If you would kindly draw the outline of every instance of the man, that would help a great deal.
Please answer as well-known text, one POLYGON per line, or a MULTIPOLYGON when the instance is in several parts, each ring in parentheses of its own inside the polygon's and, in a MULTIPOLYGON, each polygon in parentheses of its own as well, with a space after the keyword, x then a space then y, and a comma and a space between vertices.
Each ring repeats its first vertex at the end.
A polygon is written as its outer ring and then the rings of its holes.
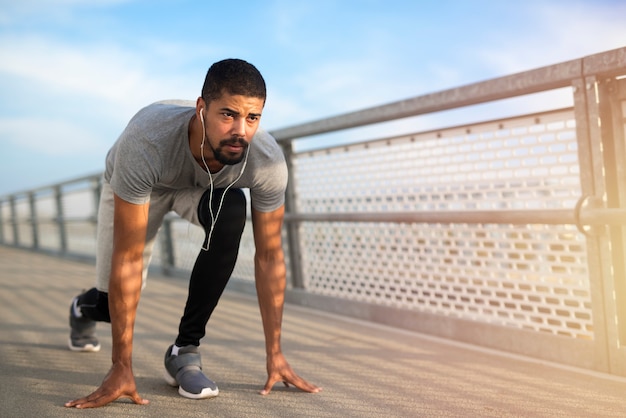
POLYGON ((191 273, 188 297, 175 342, 165 353, 166 382, 179 387, 181 396, 197 399, 218 396, 218 387, 203 373, 198 347, 208 321, 233 270, 246 217, 246 200, 240 188, 250 188, 255 247, 255 279, 266 344, 268 378, 261 393, 268 394, 276 382, 291 384, 305 392, 317 392, 321 389, 302 379, 293 371, 282 353, 280 341, 286 272, 281 244, 281 230, 284 212, 284 195, 287 179, 286 165, 280 149, 272 137, 258 128, 266 97, 265 81, 256 68, 245 61, 230 59, 214 63, 207 73, 201 95, 193 106, 184 106, 179 102, 163 102, 148 106, 135 115, 107 156, 98 222, 97 287, 77 296, 70 307, 70 349, 77 351, 98 351, 100 346, 95 335, 95 321, 110 321, 112 336, 112 366, 99 388, 88 396, 66 403, 67 407, 87 408, 101 406, 124 396, 139 404, 148 403, 137 392, 131 361, 135 316, 155 237, 165 215, 172 210, 189 221, 205 227, 206 237, 191 273))

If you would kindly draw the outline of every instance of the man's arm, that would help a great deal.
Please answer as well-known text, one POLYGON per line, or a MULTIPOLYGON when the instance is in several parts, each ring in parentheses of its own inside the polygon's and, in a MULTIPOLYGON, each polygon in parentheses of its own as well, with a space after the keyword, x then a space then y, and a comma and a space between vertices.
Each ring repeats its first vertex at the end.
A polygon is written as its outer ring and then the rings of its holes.
POLYGON ((261 394, 269 394, 274 384, 281 381, 287 386, 291 384, 300 389, 307 392, 318 392, 322 389, 309 383, 297 375, 291 368, 282 354, 281 343, 281 336, 282 320, 286 282, 286 270, 281 241, 281 231, 284 214, 284 205, 275 211, 266 213, 252 209, 252 215, 254 238, 256 248, 255 259, 255 281, 265 337, 268 379, 261 394))
POLYGON ((149 403, 138 395, 132 368, 132 352, 134 324, 142 285, 143 255, 148 217, 149 203, 138 205, 128 203, 115 195, 113 248, 111 274, 109 284, 109 307, 111 319, 112 345, 112 367, 97 390, 86 397, 66 403, 68 407, 86 408, 102 406, 119 398, 126 397, 139 404, 149 403))

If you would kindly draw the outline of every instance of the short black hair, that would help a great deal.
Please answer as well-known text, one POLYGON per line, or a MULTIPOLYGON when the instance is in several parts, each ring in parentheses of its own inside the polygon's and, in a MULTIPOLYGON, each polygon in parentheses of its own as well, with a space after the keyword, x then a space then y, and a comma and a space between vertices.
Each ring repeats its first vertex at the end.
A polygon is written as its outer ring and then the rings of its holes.
POLYGON ((261 74, 255 66, 241 59, 226 59, 212 64, 207 73, 202 90, 202 97, 207 104, 213 100, 219 99, 225 92, 232 95, 240 95, 259 98, 266 100, 266 84, 261 74))

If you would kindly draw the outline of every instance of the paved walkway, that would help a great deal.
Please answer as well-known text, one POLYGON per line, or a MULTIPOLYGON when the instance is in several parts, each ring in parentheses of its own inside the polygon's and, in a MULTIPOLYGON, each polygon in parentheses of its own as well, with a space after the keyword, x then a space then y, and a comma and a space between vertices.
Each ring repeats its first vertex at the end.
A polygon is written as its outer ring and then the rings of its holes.
POLYGON ((111 347, 109 326, 105 324, 99 331, 103 347, 100 353, 72 353, 65 347, 68 335, 67 314, 70 299, 81 289, 92 286, 94 266, 0 247, 0 417, 300 417, 402 417, 425 416, 452 417, 533 417, 564 416, 579 417, 626 417, 626 380, 557 367, 393 329, 369 324, 288 305, 285 311, 283 347, 292 366, 304 377, 325 388, 320 394, 306 394, 277 386, 268 397, 257 394, 266 379, 262 330, 255 298, 230 292, 226 292, 209 325, 209 330, 201 348, 206 369, 220 386, 220 395, 216 399, 195 401, 182 398, 162 380, 162 355, 174 337, 186 294, 186 281, 152 276, 141 300, 136 328, 134 367, 140 393, 152 402, 146 406, 137 406, 123 400, 96 410, 75 410, 62 407, 65 401, 87 394, 97 387, 109 367, 111 347))

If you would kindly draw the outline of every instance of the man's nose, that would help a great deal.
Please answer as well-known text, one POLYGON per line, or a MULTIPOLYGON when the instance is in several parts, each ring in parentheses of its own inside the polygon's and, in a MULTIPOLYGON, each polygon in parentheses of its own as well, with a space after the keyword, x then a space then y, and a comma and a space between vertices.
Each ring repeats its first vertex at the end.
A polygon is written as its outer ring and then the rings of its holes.
POLYGON ((245 137, 246 132, 245 127, 245 119, 243 118, 236 118, 233 123, 232 128, 232 132, 231 132, 233 136, 241 137, 245 137))

